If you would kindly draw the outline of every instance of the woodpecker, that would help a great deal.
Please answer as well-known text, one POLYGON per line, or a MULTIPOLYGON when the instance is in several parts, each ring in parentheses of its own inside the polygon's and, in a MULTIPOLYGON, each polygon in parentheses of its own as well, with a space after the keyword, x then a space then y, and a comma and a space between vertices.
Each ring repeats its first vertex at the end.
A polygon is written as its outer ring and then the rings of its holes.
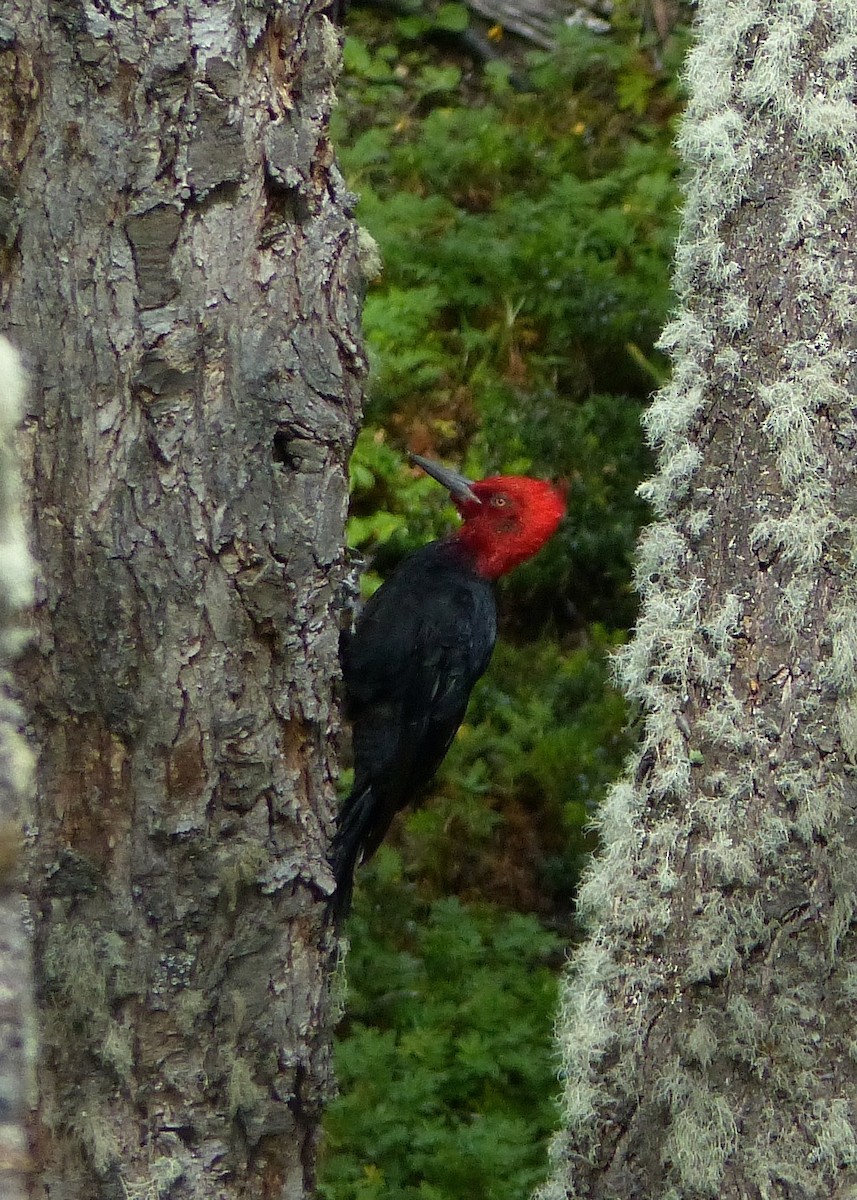
POLYGON ((487 668, 497 636, 494 581, 536 553, 555 532, 566 510, 564 493, 550 483, 524 476, 494 476, 477 482, 417 454, 410 460, 447 489, 463 521, 452 533, 411 553, 368 601, 342 654, 347 716, 353 724, 354 784, 340 811, 329 858, 337 886, 329 906, 338 925, 350 909, 355 866, 371 857, 383 840, 396 812, 418 797, 436 774, 464 717, 471 690, 487 668))

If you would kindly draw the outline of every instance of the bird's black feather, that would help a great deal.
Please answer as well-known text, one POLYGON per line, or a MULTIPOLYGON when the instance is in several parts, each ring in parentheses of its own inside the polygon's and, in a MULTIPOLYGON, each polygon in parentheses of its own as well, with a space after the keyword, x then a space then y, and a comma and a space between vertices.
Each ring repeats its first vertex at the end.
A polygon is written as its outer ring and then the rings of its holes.
POLYGON ((371 856, 381 843, 396 812, 418 796, 437 771, 463 719, 472 688, 487 668, 496 638, 496 609, 493 584, 477 574, 462 547, 452 539, 429 544, 409 555, 369 601, 342 653, 348 715, 353 725, 355 773, 353 790, 342 806, 330 856, 337 887, 332 906, 340 918, 349 907, 355 865, 371 856))

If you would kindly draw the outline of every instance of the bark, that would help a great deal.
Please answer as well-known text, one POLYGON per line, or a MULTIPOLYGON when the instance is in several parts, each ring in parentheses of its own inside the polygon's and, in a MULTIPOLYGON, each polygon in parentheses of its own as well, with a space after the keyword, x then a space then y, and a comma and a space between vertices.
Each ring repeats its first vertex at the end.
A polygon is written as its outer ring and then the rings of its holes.
POLYGON ((26 432, 35 543, 42 573, 36 612, 37 640, 26 664, 25 685, 40 762, 32 835, 31 883, 41 1018, 40 1106, 34 1135, 40 1182, 33 1195, 60 1198, 300 1197, 311 1193, 319 1109, 330 1088, 323 902, 332 885, 325 857, 331 814, 338 628, 335 614, 347 489, 345 462, 353 436, 364 366, 358 331, 362 247, 328 140, 327 124, 339 62, 339 34, 314 3, 270 1, 7 0, 0 28, 0 120, 5 126, 0 226, 5 242, 3 297, 9 335, 27 351, 34 382, 26 432))
POLYGON ((6 339, 0 339, 0 1192, 5 1200, 24 1200, 32 1164, 28 1146, 27 1122, 33 1095, 35 1058, 33 992, 30 947, 21 877, 22 809, 32 787, 32 756, 21 733, 22 714, 13 694, 10 668, 22 649, 21 610, 32 602, 33 574, 21 512, 21 490, 14 436, 22 414, 24 379, 18 358, 6 339))
POLYGON ((609 24, 605 19, 611 9, 595 0, 577 3, 572 0, 467 0, 467 6, 485 19, 492 22, 545 49, 555 48, 558 30, 564 25, 572 26, 580 24, 600 32, 609 31, 609 24))
POLYGON ((580 896, 591 929, 567 976, 561 1032, 565 1072, 565 1128, 554 1144, 554 1175, 542 1198, 827 1200, 857 1195, 857 1088, 855 896, 857 892, 857 499, 855 393, 857 126, 855 63, 857 8, 851 1, 701 0, 697 47, 689 62, 689 108, 679 143, 690 169, 677 264, 678 313, 663 339, 674 358, 674 380, 650 408, 647 430, 660 451, 659 472, 647 488, 659 518, 643 538, 637 570, 643 605, 636 636, 619 663, 626 688, 642 707, 646 734, 630 773, 614 790, 601 817, 603 847, 580 896))

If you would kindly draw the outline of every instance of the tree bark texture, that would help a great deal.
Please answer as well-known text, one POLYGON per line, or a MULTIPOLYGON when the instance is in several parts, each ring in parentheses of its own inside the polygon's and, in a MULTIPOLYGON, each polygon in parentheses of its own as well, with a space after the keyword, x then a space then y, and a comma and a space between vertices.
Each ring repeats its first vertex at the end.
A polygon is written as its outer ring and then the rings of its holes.
POLYGON ((341 546, 347 498, 346 459, 354 436, 364 364, 358 333, 362 250, 326 132, 340 56, 339 35, 317 4, 274 0, 6 0, 0 25, 0 120, 4 127, 1 194, 5 328, 27 354, 34 381, 26 437, 40 583, 36 613, 37 637, 23 680, 41 763, 31 831, 31 890, 41 1017, 40 1105, 33 1139, 40 1181, 33 1194, 53 1200, 302 1197, 311 1193, 319 1109, 330 1086, 323 900, 332 885, 325 857, 331 814, 341 546))
POLYGON ((605 33, 610 26, 604 18, 609 12, 608 8, 597 3, 576 3, 569 0, 467 0, 468 7, 485 19, 492 22, 545 49, 556 47, 557 31, 563 25, 572 26, 578 23, 605 33))
POLYGON ((21 610, 32 604, 33 570, 21 512, 21 484, 14 438, 22 415, 24 378, 19 359, 6 339, 0 338, 0 1195, 6 1200, 25 1200, 33 1161, 29 1152, 28 1119, 33 1098, 35 1059, 33 982, 25 897, 22 891, 22 808, 29 799, 33 780, 33 758, 21 731, 22 713, 13 693, 11 668, 23 645, 21 610))
POLYGON ((689 169, 686 210, 677 255, 679 309, 663 340, 674 359, 674 381, 655 399, 646 424, 660 455, 658 474, 646 487, 659 519, 642 538, 637 572, 643 605, 636 634, 618 664, 626 689, 642 708, 645 735, 629 774, 611 793, 601 817, 603 848, 585 881, 580 902, 591 929, 567 976, 561 1026, 566 1127, 554 1144, 554 1172, 542 1199, 722 1200, 843 1200, 857 1196, 857 939, 854 926, 857 895, 857 405, 855 399, 857 128, 857 8, 852 0, 700 0, 698 42, 688 62, 689 106, 679 142, 689 169))

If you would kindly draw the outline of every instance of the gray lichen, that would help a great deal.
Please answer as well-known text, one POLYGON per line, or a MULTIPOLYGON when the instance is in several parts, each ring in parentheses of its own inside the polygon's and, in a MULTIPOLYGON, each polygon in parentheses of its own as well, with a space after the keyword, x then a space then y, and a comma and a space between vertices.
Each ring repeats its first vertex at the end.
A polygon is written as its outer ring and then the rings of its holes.
POLYGON ((616 661, 618 679, 642 713, 642 745, 598 814, 602 847, 580 886, 580 907, 590 933, 569 967, 559 1020, 565 1128, 554 1143, 554 1176, 539 1193, 541 1200, 596 1194, 662 1200, 713 1197, 745 1180, 772 1200, 790 1183, 798 1195, 816 1200, 855 1177, 855 1043, 847 1014, 854 983, 857 858, 853 765, 857 758, 857 484, 853 330, 857 325, 852 204, 857 182, 857 6, 848 1, 703 0, 687 73, 689 104, 678 142, 690 172, 674 277, 680 305, 661 342, 673 357, 673 379, 654 400, 644 424, 658 455, 658 474, 641 489, 659 518, 640 542, 636 580, 642 604, 635 636, 616 661))
MULTIPOLYGON (((59 1005, 64 1025, 69 1023, 87 1043, 93 1056, 109 1067, 120 1081, 129 1081, 133 1068, 133 1044, 131 1031, 117 1015, 117 1008, 122 999, 133 990, 127 974, 127 955, 122 938, 111 931, 104 932, 86 922, 72 922, 52 928, 42 955, 42 976, 54 1005, 59 1005)), ((49 1041, 59 1036, 49 1010, 44 1030, 49 1041)))
POLYGON ((29 921, 21 891, 23 832, 33 784, 34 758, 20 730, 25 719, 13 691, 11 668, 29 636, 23 627, 22 610, 32 603, 34 566, 30 556, 22 513, 22 491, 16 441, 23 412, 26 381, 18 354, 6 339, 0 337, 0 947, 0 1126, 4 1187, 10 1196, 24 1196, 29 1161, 27 1120, 35 1101, 36 1024, 34 1014, 29 921))

